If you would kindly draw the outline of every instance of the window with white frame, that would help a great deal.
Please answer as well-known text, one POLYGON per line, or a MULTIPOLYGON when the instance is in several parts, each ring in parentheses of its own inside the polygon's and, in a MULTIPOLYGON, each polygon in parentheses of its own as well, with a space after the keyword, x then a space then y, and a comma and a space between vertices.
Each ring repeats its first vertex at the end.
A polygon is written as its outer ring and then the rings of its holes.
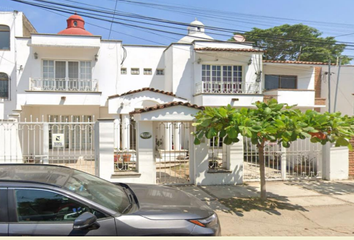
POLYGON ((164 75, 164 69, 157 69, 156 71, 156 75, 164 75))
POLYGON ((202 65, 202 82, 203 92, 218 93, 242 93, 242 66, 220 65, 202 65))
POLYGON ((127 73, 127 68, 121 68, 121 73, 122 75, 126 75, 127 73))
POLYGON ((150 68, 144 68, 144 75, 151 75, 152 73, 152 69, 150 68))
POLYGON ((140 69, 138 68, 131 68, 131 74, 134 75, 139 75, 140 73, 140 69))
POLYGON ((47 60, 43 60, 43 90, 59 90, 82 91, 92 91, 92 72, 91 61, 65 61, 47 60))

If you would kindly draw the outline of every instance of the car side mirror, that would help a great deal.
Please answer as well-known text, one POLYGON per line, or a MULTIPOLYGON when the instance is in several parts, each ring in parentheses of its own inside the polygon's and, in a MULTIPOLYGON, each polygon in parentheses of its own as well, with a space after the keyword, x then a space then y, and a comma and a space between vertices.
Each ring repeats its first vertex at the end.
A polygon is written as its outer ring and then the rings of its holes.
POLYGON ((94 230, 99 228, 100 226, 97 220, 96 216, 89 212, 85 212, 76 218, 73 225, 73 229, 78 230, 94 230))

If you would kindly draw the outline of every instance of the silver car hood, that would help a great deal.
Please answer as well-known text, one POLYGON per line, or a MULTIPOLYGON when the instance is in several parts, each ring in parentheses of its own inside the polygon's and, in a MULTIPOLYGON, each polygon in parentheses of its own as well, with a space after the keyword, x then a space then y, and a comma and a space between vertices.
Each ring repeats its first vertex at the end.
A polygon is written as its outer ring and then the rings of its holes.
POLYGON ((138 200, 140 206, 139 210, 134 213, 150 219, 156 220, 161 219, 199 219, 208 217, 214 213, 207 205, 192 195, 180 190, 168 187, 154 185, 142 184, 126 184, 131 188, 135 194, 138 200))

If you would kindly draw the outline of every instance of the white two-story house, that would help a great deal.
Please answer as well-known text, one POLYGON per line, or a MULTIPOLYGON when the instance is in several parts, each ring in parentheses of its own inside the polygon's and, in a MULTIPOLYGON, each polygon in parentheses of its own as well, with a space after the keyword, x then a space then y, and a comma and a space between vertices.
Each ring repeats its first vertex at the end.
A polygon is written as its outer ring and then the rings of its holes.
MULTIPOLYGON (((255 152, 246 144, 233 147, 223 146, 216 138, 207 142, 206 159, 199 159, 205 165, 198 165, 193 158, 198 157, 199 150, 193 147, 192 127, 193 115, 205 106, 215 107, 230 105, 237 108, 244 107, 252 108, 255 101, 266 101, 271 98, 290 105, 296 104, 301 110, 325 108, 325 99, 321 96, 322 68, 326 63, 262 61, 263 50, 252 47, 252 43, 241 40, 234 42, 218 41, 207 35, 203 24, 195 19, 190 25, 184 38, 168 46, 130 45, 117 40, 105 40, 86 30, 84 19, 76 14, 69 17, 63 31, 56 34, 37 33, 23 13, 15 12, 0 12, 0 119, 17 122, 16 130, 19 136, 11 140, 0 140, 0 162, 35 162, 59 164, 78 168, 104 177, 112 181, 125 180, 134 182, 189 183, 207 184, 236 183, 242 181, 247 165, 243 166, 243 157, 247 155, 253 162, 255 152), (101 151, 103 140, 95 141, 105 131, 97 126, 97 121, 103 126, 114 126, 107 133, 112 144, 107 152, 115 158, 102 156, 105 151, 101 151), (233 151, 242 152, 234 158, 233 151), (200 175, 200 166, 205 168, 200 175), (108 161, 102 166, 103 159, 108 161)), ((280 167, 281 158, 277 158, 276 167, 280 167)), ((311 174, 317 175, 318 169, 311 174)))

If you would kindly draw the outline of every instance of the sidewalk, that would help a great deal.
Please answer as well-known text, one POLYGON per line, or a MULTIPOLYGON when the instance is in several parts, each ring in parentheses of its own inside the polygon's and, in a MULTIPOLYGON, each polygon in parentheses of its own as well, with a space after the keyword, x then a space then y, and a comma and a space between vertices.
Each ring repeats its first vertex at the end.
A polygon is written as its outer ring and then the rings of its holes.
POLYGON ((354 181, 342 181, 333 182, 323 181, 297 181, 275 182, 267 182, 267 186, 268 206, 261 205, 257 198, 259 195, 259 182, 249 182, 244 185, 232 186, 228 185, 216 186, 179 186, 178 188, 194 195, 212 207, 217 213, 220 219, 222 230, 222 235, 227 236, 354 236, 354 181))

